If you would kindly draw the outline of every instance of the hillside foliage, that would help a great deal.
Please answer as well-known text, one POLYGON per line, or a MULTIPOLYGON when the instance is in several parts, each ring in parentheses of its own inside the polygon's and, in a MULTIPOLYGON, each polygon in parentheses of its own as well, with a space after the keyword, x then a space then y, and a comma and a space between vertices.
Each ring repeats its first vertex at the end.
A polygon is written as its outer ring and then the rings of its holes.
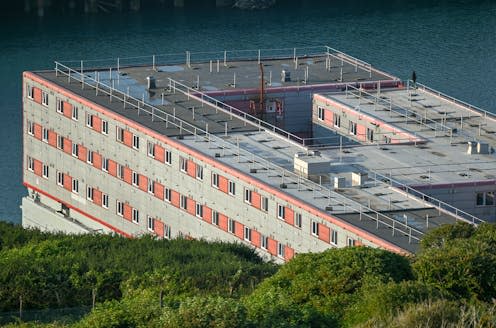
POLYGON ((10 320, 10 327, 188 327, 192 328, 209 327, 429 327, 496 327, 496 256, 493 250, 496 243, 496 226, 485 223, 477 228, 461 223, 439 227, 425 237, 416 256, 406 257, 383 250, 364 247, 333 249, 320 253, 300 254, 283 266, 265 262, 251 249, 239 244, 178 239, 170 241, 144 237, 132 239, 101 235, 68 236, 23 229, 6 223, 0 223, 0 312, 0 323, 8 321, 7 315, 17 316, 20 309, 27 314, 31 311, 55 311, 62 308, 88 308, 84 315, 35 321, 10 320))

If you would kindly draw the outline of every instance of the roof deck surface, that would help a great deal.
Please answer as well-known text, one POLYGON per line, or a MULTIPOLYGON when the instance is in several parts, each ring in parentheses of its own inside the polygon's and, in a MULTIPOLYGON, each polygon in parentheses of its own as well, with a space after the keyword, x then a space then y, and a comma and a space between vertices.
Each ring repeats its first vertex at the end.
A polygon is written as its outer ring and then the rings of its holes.
MULTIPOLYGON (((496 148, 496 120, 490 116, 418 88, 419 89, 401 89, 377 91, 367 93, 356 90, 346 93, 323 95, 363 114, 397 127, 427 140, 426 144, 389 144, 361 145, 350 147, 343 153, 337 149, 329 149, 322 152, 332 158, 340 158, 342 162, 352 165, 361 166, 373 171, 383 174, 410 185, 458 183, 496 179, 496 156, 490 148, 496 148), (469 141, 479 141, 490 145, 489 154, 467 154, 469 141)), ((346 135, 346 131, 339 132, 346 135)))

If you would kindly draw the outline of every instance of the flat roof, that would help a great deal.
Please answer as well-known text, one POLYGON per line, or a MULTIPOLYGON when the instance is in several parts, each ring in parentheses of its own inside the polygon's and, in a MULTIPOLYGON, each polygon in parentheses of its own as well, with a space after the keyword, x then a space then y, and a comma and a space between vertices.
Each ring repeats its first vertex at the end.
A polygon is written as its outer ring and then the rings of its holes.
MULTIPOLYGON (((389 90, 359 90, 350 88, 349 92, 328 94, 320 94, 324 97, 342 104, 350 109, 409 132, 426 140, 426 143, 410 144, 383 144, 381 139, 375 145, 365 144, 348 147, 344 153, 337 149, 322 150, 323 153, 332 158, 341 158, 343 162, 364 167, 369 170, 383 174, 409 185, 448 184, 492 180, 496 180, 496 155, 493 150, 496 146, 496 119, 492 116, 438 95, 428 90, 419 87, 389 90), (481 142, 489 145, 489 154, 467 154, 468 142, 481 142)), ((346 131, 336 131, 346 136, 346 131)))

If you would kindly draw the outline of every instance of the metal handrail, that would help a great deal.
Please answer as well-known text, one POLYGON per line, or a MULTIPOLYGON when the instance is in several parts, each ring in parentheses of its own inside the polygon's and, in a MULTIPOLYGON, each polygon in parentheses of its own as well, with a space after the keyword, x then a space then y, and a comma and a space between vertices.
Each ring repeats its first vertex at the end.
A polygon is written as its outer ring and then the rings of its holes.
POLYGON ((239 119, 259 129, 270 133, 280 138, 282 137, 288 141, 292 142, 297 141, 297 146, 301 146, 305 147, 305 139, 284 130, 274 125, 264 121, 254 116, 240 110, 234 107, 216 99, 202 92, 187 86, 175 80, 168 78, 169 82, 169 88, 176 90, 203 103, 207 103, 214 106, 217 109, 228 115, 232 118, 233 114, 239 119), (180 89, 176 86, 182 87, 180 89))
MULTIPOLYGON (((460 106, 465 107, 476 112, 485 118, 488 117, 493 118, 491 119, 496 119, 496 114, 493 113, 485 110, 477 106, 472 105, 464 101, 451 96, 420 83, 416 82, 417 87, 420 87, 421 90, 425 92, 432 93, 441 98, 448 101, 460 106)), ((407 81, 410 82, 412 81, 407 81)))
POLYGON ((382 181, 386 180, 393 187, 397 186, 400 189, 407 193, 431 204, 439 210, 443 210, 450 213, 458 220, 459 220, 476 225, 486 222, 471 214, 457 208, 430 195, 424 193, 403 183, 396 180, 391 177, 384 175, 375 171, 370 170, 368 171, 374 175, 374 180, 378 181, 382 181), (380 180, 376 178, 379 176, 380 180))
POLYGON ((227 148, 232 151, 232 154, 238 156, 238 162, 241 157, 246 158, 247 162, 261 164, 267 170, 273 170, 281 173, 283 183, 288 181, 299 186, 304 185, 305 189, 319 194, 323 197, 328 198, 330 203, 332 197, 339 200, 344 208, 360 215, 361 221, 364 217, 376 222, 376 228, 382 225, 392 228, 393 233, 397 232, 408 236, 410 242, 413 240, 419 241, 423 232, 397 220, 342 195, 332 190, 294 173, 267 160, 241 148, 237 147, 237 151, 232 149, 235 145, 219 137, 165 112, 154 106, 128 95, 123 92, 96 80, 70 68, 58 62, 55 62, 55 71, 57 76, 60 73, 82 83, 82 88, 86 85, 94 89, 98 92, 102 92, 110 96, 110 101, 114 98, 124 103, 125 107, 127 103, 138 110, 138 115, 142 111, 151 115, 153 120, 155 117, 179 128, 181 134, 183 130, 195 136, 202 136, 209 142, 215 142, 223 150, 227 148))

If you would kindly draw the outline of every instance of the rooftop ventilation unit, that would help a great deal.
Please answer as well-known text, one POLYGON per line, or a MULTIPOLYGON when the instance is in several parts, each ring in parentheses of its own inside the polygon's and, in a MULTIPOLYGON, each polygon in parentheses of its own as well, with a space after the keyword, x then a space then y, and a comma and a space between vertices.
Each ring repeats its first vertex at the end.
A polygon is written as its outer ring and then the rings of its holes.
POLYGON ((490 154, 489 147, 488 143, 477 142, 477 153, 480 154, 490 154))
POLYGON ((289 82, 291 81, 290 72, 291 71, 282 70, 281 75, 281 81, 284 82, 289 82))

